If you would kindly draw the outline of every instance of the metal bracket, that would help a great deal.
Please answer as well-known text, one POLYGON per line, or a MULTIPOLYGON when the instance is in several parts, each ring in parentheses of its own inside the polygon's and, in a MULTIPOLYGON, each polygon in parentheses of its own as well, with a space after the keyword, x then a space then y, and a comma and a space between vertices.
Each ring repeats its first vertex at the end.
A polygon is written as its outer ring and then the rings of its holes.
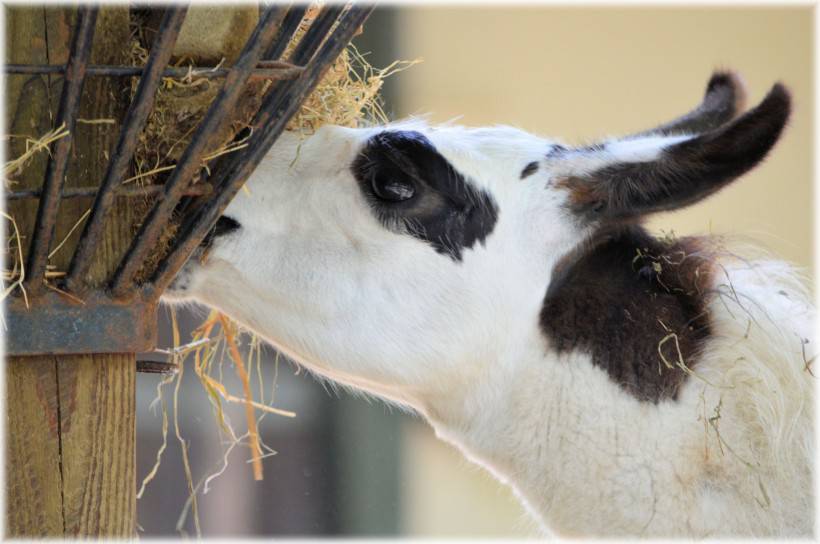
POLYGON ((55 292, 48 292, 31 300, 31 307, 27 308, 22 297, 10 297, 6 307, 6 351, 12 355, 143 352, 152 350, 156 344, 157 330, 157 304, 139 301, 128 303, 119 302, 104 296, 90 295, 81 303, 55 292))

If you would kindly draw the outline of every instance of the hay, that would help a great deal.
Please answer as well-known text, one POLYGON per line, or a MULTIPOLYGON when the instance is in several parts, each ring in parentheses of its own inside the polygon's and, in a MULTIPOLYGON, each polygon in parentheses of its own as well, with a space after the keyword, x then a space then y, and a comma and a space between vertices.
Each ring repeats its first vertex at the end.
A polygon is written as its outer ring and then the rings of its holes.
POLYGON ((253 471, 254 479, 258 481, 263 479, 263 471, 260 457, 261 453, 259 445, 259 437, 254 414, 254 408, 250 403, 253 397, 248 374, 235 340, 235 334, 232 325, 224 315, 220 314, 219 319, 225 334, 225 340, 227 344, 237 373, 242 381, 244 396, 247 402, 245 403, 246 417, 250 439, 250 446, 253 464, 253 471))
POLYGON ((297 131, 306 135, 312 134, 322 125, 331 124, 354 128, 358 127, 365 123, 386 123, 388 120, 379 98, 379 93, 386 78, 421 62, 420 60, 406 61, 396 61, 383 69, 376 69, 368 63, 365 57, 351 44, 339 57, 326 74, 324 78, 287 125, 288 130, 297 131))
MULTIPOLYGON (((8 226, 4 229, 6 241, 4 251, 1 289, 0 302, 4 301, 12 293, 19 288, 27 309, 29 302, 23 283, 25 279, 25 267, 22 250, 22 238, 15 217, 2 211, 3 216, 11 227, 11 235, 9 236, 8 226)), ((2 170, 4 186, 7 190, 16 183, 14 177, 19 176, 30 163, 36 155, 42 152, 50 153, 50 145, 70 134, 63 124, 58 127, 47 132, 38 138, 24 135, 5 135, 2 139, 7 140, 13 138, 25 138, 25 151, 19 156, 4 163, 2 170)), ((63 246, 68 238, 76 229, 79 223, 87 217, 87 211, 49 255, 49 259, 63 246)), ((63 272, 55 271, 50 265, 46 272, 47 287, 54 288, 48 283, 49 279, 62 276, 63 272)), ((5 320, 2 324, 5 331, 5 320)))
POLYGON ((93 125, 116 125, 116 119, 110 118, 88 119, 79 118, 75 120, 78 124, 93 125))
POLYGON ((169 375, 162 379, 157 386, 157 397, 151 406, 161 405, 162 423, 161 431, 162 433, 162 443, 156 454, 155 462, 148 474, 144 477, 139 490, 135 496, 138 501, 143 495, 147 486, 155 477, 160 466, 163 454, 167 447, 167 436, 169 425, 167 406, 162 392, 164 386, 174 381, 176 375, 169 375))
POLYGON ((65 244, 69 238, 78 228, 91 213, 91 207, 84 212, 54 249, 49 252, 48 257, 49 260, 54 257, 65 244))
MULTIPOLYGON (((28 296, 23 284, 25 280, 25 267, 21 244, 21 235, 16 221, 13 216, 5 212, 0 212, 12 228, 11 236, 6 235, 6 242, 3 271, 0 275, 0 304, 12 293, 19 288, 25 304, 29 308, 28 296)), ((83 300, 56 287, 49 280, 65 276, 67 272, 56 270, 55 265, 47 264, 45 275, 45 287, 63 295, 75 302, 85 304, 83 300)), ((48 255, 49 260, 53 258, 66 243, 70 237, 79 227, 90 214, 91 210, 89 207, 81 216, 52 250, 48 255)), ((1 321, 5 331, 5 321, 1 321)), ((8 227, 4 231, 8 233, 8 227)))
MULTIPOLYGON (((195 490, 193 484, 193 479, 189 459, 187 442, 182 437, 179 424, 179 393, 184 373, 184 361, 179 359, 177 354, 175 362, 176 362, 179 370, 175 386, 173 399, 175 435, 181 446, 183 464, 186 477, 188 483, 189 497, 193 505, 196 532, 197 538, 201 538, 201 529, 199 521, 195 490)), ((180 341, 180 335, 178 325, 176 318, 176 313, 171 311, 173 341, 175 346, 179 345, 180 341)))
MULTIPOLYGON (((26 307, 29 307, 28 297, 23 284, 25 280, 25 268, 22 251, 20 234, 18 226, 14 218, 10 215, 4 212, 0 212, 5 219, 10 223, 13 232, 13 236, 7 236, 7 243, 5 249, 4 267, 0 278, 2 290, 0 297, 0 302, 3 302, 14 290, 20 288, 26 307), (11 268, 7 268, 10 259, 12 263, 11 268)), ((3 328, 6 329, 5 321, 3 319, 3 328)), ((7 227, 4 232, 9 232, 7 227)))
POLYGON ((60 126, 47 132, 39 138, 34 138, 30 136, 16 135, 5 135, 2 139, 21 138, 25 138, 26 148, 23 154, 16 158, 5 163, 2 171, 4 179, 5 189, 11 187, 15 182, 14 177, 20 174, 23 170, 37 154, 44 151, 50 154, 50 145, 60 139, 68 135, 69 131, 65 128, 65 124, 61 124, 60 126))
POLYGON ((261 371, 261 342, 250 336, 251 350, 246 362, 240 355, 241 338, 248 338, 237 325, 215 311, 211 311, 208 317, 194 332, 190 343, 182 345, 173 308, 172 319, 174 347, 166 352, 179 369, 178 373, 163 380, 157 389, 157 403, 163 407, 163 441, 157 453, 155 463, 143 480, 138 497, 142 497, 146 487, 154 478, 159 468, 166 445, 169 418, 162 392, 162 386, 174 382, 173 422, 175 434, 182 447, 183 462, 189 495, 176 527, 182 532, 189 512, 193 515, 196 532, 200 535, 197 495, 200 491, 206 494, 212 481, 226 471, 229 456, 238 445, 247 445, 251 452, 251 461, 259 468, 254 468, 254 476, 261 478, 261 460, 277 452, 264 443, 256 430, 264 417, 270 413, 287 417, 296 417, 295 413, 273 407, 273 394, 266 402, 261 371), (194 370, 212 406, 217 429, 228 440, 219 463, 214 469, 200 478, 195 485, 188 458, 189 450, 179 426, 179 408, 180 388, 186 362, 193 355, 194 370), (249 431, 240 435, 235 432, 223 409, 223 402, 244 404, 249 431), (235 366, 243 384, 243 396, 236 396, 230 393, 223 383, 222 369, 226 359, 230 360, 235 366), (256 394, 261 402, 255 401, 250 378, 256 370, 258 390, 256 394))

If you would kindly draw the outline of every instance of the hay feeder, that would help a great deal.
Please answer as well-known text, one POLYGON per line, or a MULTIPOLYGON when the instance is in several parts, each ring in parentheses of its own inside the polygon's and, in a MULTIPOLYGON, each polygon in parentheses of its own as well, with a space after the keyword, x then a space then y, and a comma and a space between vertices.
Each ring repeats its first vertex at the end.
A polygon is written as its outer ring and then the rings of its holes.
POLYGON ((7 186, 4 198, 12 205, 38 200, 19 288, 6 297, 7 403, 7 529, 9 536, 133 536, 135 529, 135 447, 134 378, 137 353, 155 349, 157 301, 325 73, 364 22, 372 8, 347 5, 329 5, 321 9, 287 57, 281 58, 307 13, 305 5, 261 5, 258 23, 235 62, 228 67, 184 68, 168 65, 188 6, 167 6, 144 66, 92 64, 92 47, 99 8, 87 5, 78 7, 65 64, 5 64, 6 75, 62 76, 63 83, 52 126, 66 133, 51 143, 43 185, 19 190, 7 186), (136 148, 164 79, 191 74, 224 82, 164 183, 141 186, 123 183, 131 172, 136 148), (72 159, 84 83, 93 78, 140 78, 98 187, 68 187, 64 182, 72 159), (203 170, 203 159, 220 144, 214 138, 238 118, 246 85, 260 79, 270 81, 241 149, 223 156, 203 170), (75 200, 94 197, 65 274, 49 274, 49 256, 55 251, 58 216, 75 200), (103 278, 90 272, 99 265, 102 244, 108 243, 110 224, 118 222, 121 202, 151 197, 151 205, 116 260, 102 266, 111 271, 103 278), (162 237, 171 238, 161 253, 155 256, 162 237))

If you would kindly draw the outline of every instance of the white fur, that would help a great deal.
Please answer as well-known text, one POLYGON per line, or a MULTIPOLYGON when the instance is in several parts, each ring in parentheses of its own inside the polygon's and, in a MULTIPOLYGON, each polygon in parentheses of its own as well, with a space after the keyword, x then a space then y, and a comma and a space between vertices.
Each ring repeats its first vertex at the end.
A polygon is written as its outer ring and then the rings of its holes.
POLYGON ((348 167, 365 140, 379 129, 324 128, 305 142, 286 134, 248 182, 249 195, 240 193, 225 213, 243 225, 239 233, 217 239, 206 263, 190 262, 167 298, 196 300, 222 310, 316 373, 412 408, 427 418, 440 436, 513 487, 543 527, 565 535, 739 536, 743 535, 808 536, 813 528, 813 383, 804 363, 801 339, 809 339, 805 358, 814 358, 814 310, 793 269, 779 262, 726 260, 714 286, 721 293, 709 303, 714 337, 675 401, 639 402, 616 384, 582 352, 558 356, 539 329, 538 317, 554 264, 589 235, 563 208, 568 195, 550 182, 567 170, 595 168, 622 157, 647 161, 681 138, 649 138, 607 146, 601 155, 543 160, 552 143, 511 128, 469 129, 453 126, 430 128, 417 122, 392 127, 422 131, 456 168, 493 196, 500 210, 497 224, 485 242, 465 251, 458 263, 414 238, 385 230, 369 210, 348 167), (519 173, 530 161, 539 161, 539 172, 521 181, 519 173))

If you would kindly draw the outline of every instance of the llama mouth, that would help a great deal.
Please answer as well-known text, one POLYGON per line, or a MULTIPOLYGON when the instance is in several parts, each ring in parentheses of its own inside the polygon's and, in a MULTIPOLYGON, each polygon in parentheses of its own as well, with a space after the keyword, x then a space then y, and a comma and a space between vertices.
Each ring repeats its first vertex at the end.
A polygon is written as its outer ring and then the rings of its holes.
POLYGON ((241 229, 241 224, 233 218, 223 215, 217 221, 182 268, 163 294, 163 299, 168 302, 185 300, 192 283, 192 275, 197 268, 205 263, 209 254, 213 248, 216 239, 233 233, 241 229))

